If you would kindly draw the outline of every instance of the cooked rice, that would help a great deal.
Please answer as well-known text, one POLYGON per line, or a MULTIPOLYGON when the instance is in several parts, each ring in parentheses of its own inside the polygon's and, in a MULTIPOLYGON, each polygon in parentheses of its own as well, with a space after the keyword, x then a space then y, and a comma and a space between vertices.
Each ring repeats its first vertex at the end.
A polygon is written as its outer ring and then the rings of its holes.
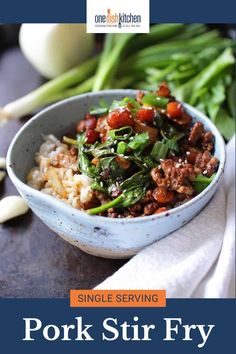
POLYGON ((77 168, 77 157, 71 157, 68 145, 60 142, 55 136, 50 134, 51 135, 43 136, 44 141, 36 155, 37 167, 32 168, 27 177, 27 181, 28 185, 47 194, 60 198, 75 208, 80 208, 82 203, 86 203, 92 199, 92 193, 91 184, 94 180, 83 174, 80 174, 77 168), (56 174, 56 175, 63 189, 63 195, 56 190, 55 186, 55 182, 48 177, 47 172, 51 167, 56 174))

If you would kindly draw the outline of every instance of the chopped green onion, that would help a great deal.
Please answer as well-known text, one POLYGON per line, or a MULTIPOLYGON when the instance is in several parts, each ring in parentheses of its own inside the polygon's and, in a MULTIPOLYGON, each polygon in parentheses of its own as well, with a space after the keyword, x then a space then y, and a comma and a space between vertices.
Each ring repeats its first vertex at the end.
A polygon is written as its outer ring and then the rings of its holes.
POLYGON ((151 157, 153 157, 156 161, 160 161, 160 159, 165 159, 166 156, 168 152, 168 148, 166 144, 160 141, 157 141, 154 145, 152 150, 151 153, 151 157))
POLYGON ((125 154, 125 153, 127 150, 128 146, 124 141, 120 141, 117 146, 117 154, 125 154))
POLYGON ((152 93, 148 94, 147 94, 143 97, 142 102, 144 105, 148 105, 161 107, 164 108, 166 107, 168 102, 169 102, 169 99, 164 97, 158 96, 155 94, 150 94, 152 93))
POLYGON ((130 137, 133 132, 133 130, 131 126, 126 126, 118 129, 114 129, 109 131, 108 135, 114 140, 126 140, 130 137))
POLYGON ((214 179, 216 174, 214 174, 210 177, 207 177, 203 175, 197 175, 193 183, 195 191, 198 193, 202 192, 213 180, 214 179))

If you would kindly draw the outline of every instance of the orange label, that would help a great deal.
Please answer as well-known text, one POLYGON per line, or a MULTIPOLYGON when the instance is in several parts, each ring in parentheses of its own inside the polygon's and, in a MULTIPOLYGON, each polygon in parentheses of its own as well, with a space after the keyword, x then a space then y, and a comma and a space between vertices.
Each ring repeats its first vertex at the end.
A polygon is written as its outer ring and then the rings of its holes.
POLYGON ((166 290, 70 290, 70 306, 73 307, 166 307, 166 290))

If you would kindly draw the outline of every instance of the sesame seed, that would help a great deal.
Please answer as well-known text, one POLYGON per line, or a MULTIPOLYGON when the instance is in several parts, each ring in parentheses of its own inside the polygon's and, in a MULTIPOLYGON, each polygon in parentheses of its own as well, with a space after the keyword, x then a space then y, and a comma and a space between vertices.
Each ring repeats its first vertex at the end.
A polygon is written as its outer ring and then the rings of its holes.
POLYGON ((207 174, 207 170, 204 170, 203 173, 204 175, 207 174))
POLYGON ((186 155, 190 155, 190 151, 186 151, 186 155))

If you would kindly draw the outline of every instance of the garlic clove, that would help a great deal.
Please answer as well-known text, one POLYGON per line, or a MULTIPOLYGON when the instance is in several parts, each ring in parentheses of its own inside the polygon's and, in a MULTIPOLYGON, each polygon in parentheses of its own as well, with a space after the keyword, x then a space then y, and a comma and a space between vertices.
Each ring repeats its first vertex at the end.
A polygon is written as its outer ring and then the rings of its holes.
POLYGON ((4 157, 0 157, 0 169, 6 169, 6 159, 4 157))
POLYGON ((5 171, 0 171, 0 182, 3 181, 4 177, 5 179, 6 173, 5 171))
POLYGON ((22 197, 18 196, 10 196, 3 198, 0 202, 0 223, 3 223, 18 216, 25 214, 29 209, 28 205, 27 204, 22 197))

